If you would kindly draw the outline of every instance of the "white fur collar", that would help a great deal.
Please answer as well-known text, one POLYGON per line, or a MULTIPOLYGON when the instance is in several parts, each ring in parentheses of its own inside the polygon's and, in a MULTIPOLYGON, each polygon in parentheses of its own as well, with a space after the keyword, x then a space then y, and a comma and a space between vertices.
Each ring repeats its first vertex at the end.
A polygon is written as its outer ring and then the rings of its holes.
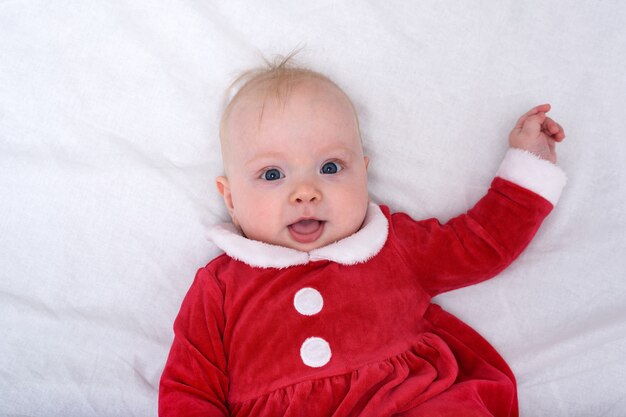
POLYGON ((209 232, 209 237, 217 246, 231 257, 254 267, 269 268, 284 268, 297 265, 303 265, 313 261, 328 260, 347 265, 351 265, 365 262, 376 255, 382 248, 387 240, 388 230, 388 221, 377 204, 370 203, 363 226, 359 231, 341 240, 307 253, 293 249, 248 239, 242 236, 232 223, 226 223, 215 226, 209 232))

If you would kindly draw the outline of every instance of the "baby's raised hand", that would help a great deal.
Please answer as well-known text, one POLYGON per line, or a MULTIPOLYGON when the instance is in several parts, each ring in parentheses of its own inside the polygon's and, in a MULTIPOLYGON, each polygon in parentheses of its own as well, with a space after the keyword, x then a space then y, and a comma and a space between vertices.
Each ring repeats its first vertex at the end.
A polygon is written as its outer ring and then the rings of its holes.
POLYGON ((545 114, 552 108, 549 104, 542 104, 532 109, 521 117, 512 131, 509 136, 509 146, 525 150, 553 163, 556 163, 556 157, 555 146, 556 142, 560 142, 566 137, 563 128, 557 123, 545 114))

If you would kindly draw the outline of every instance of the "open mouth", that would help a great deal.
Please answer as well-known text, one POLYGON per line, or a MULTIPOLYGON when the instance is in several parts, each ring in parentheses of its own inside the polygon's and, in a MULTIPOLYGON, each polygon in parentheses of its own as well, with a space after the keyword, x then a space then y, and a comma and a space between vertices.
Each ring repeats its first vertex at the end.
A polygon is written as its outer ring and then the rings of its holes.
POLYGON ((320 220, 312 219, 304 219, 292 224, 288 226, 289 231, 293 239, 300 243, 309 243, 313 242, 319 238, 324 230, 324 226, 325 222, 320 220))

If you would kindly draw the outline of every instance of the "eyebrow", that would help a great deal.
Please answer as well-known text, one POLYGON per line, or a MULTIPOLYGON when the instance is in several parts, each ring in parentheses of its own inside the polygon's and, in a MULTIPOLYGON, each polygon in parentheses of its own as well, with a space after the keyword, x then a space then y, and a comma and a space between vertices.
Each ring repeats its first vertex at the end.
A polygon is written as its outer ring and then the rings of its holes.
POLYGON ((257 164, 262 161, 266 160, 270 161, 271 160, 282 159, 284 158, 284 154, 280 152, 267 152, 256 156, 249 160, 244 163, 245 168, 246 167, 257 164))
MULTIPOLYGON (((247 167, 258 164, 263 161, 267 160, 268 161, 276 160, 285 159, 285 152, 277 152, 271 151, 269 152, 262 153, 245 162, 243 166, 247 167)), ((319 153, 326 154, 330 155, 330 158, 347 159, 351 156, 355 156, 355 152, 354 152, 348 148, 341 146, 337 147, 331 147, 324 149, 319 153)))

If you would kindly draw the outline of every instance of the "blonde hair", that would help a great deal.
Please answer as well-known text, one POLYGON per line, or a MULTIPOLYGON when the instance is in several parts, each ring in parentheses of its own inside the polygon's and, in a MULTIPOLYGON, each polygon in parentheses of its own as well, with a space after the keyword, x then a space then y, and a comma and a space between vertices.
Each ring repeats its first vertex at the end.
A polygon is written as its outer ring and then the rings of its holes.
POLYGON ((226 100, 220 123, 220 137, 223 147, 224 135, 224 126, 233 108, 240 98, 256 87, 263 85, 265 94, 259 120, 261 122, 265 102, 271 98, 284 104, 291 90, 300 83, 307 80, 314 79, 329 83, 343 94, 353 108, 358 128, 358 119, 353 103, 344 91, 333 81, 325 75, 295 63, 294 56, 301 51, 297 49, 285 56, 277 55, 271 62, 264 58, 265 66, 248 70, 238 75, 228 88, 226 92, 226 100))

